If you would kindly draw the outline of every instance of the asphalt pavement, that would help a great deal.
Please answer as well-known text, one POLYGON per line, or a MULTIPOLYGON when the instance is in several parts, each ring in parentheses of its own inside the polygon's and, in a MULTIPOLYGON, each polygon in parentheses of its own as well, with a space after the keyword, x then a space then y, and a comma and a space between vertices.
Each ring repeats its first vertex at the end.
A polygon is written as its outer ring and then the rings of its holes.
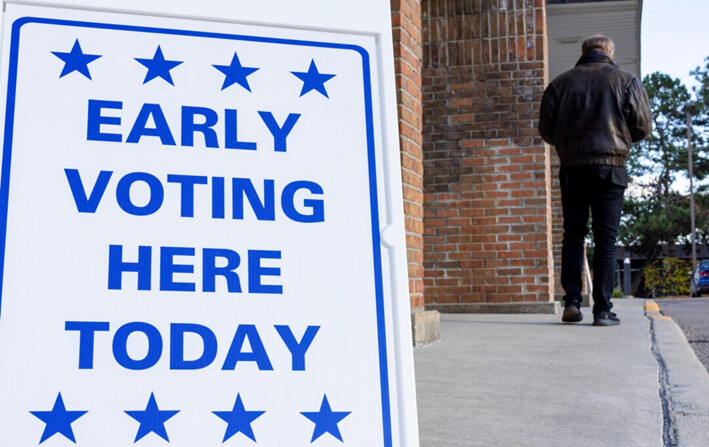
POLYGON ((559 315, 535 315, 445 314, 441 316, 441 340, 414 350, 416 373, 420 442, 420 447, 587 447, 695 447, 709 447, 709 374, 697 358, 677 324, 659 312, 655 303, 637 299, 619 299, 615 308, 623 324, 613 327, 593 327, 591 311, 584 309, 585 321, 575 324, 562 324, 559 315))
POLYGON ((703 364, 708 371, 709 369, 709 298, 680 298, 676 299, 668 299, 656 300, 661 309, 662 314, 669 316, 679 325, 687 338, 690 345, 694 350, 698 358, 703 364))

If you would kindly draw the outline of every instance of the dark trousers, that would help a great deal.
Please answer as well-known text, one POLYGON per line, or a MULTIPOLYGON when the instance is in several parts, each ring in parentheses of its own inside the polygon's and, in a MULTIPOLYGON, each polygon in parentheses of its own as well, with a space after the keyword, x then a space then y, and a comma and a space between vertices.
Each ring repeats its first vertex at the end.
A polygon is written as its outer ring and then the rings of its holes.
POLYGON ((616 242, 622 209, 625 187, 615 183, 609 169, 597 166, 576 166, 562 169, 560 175, 564 224, 564 230, 562 248, 562 267, 561 282, 566 293, 564 300, 581 300, 583 267, 584 261, 584 241, 588 231, 589 208, 591 212, 594 243, 593 264, 593 282, 594 314, 604 311, 608 311, 612 308, 611 297, 613 289, 616 264, 616 242))

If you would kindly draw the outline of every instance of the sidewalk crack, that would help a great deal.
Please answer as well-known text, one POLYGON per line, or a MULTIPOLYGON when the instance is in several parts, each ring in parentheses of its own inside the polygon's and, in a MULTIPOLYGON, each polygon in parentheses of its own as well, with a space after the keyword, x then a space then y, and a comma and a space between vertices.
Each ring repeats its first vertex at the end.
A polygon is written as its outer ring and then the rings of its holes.
POLYGON ((662 406, 663 420, 663 447, 678 447, 678 436, 677 429, 672 419, 670 410, 672 405, 671 399, 668 393, 669 383, 668 374, 668 370, 664 360, 661 355, 657 346, 655 327, 655 322, 653 318, 648 318, 649 322, 649 327, 651 346, 651 351, 658 364, 659 374, 659 394, 662 406))

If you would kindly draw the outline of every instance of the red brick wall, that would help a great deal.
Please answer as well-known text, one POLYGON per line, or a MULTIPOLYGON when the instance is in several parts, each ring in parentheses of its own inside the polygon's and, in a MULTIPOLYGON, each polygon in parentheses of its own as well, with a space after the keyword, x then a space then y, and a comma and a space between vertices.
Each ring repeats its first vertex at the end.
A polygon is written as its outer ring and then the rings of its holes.
POLYGON ((406 234, 410 298, 412 308, 423 308, 424 304, 423 228, 423 164, 422 141, 422 65, 420 0, 391 0, 393 35, 399 122, 399 127, 406 234))
POLYGON ((554 291, 551 204, 551 176, 549 147, 544 145, 536 130, 539 103, 545 84, 545 13, 543 0, 422 0, 423 55, 424 191, 424 237, 425 297, 427 303, 497 303, 527 301, 550 301, 554 291))

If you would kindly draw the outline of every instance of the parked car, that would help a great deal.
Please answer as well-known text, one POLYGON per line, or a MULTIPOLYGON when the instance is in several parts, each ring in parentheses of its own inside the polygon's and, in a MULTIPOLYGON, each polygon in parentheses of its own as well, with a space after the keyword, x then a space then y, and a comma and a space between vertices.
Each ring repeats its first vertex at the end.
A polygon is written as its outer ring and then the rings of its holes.
POLYGON ((693 296, 698 297, 703 293, 709 293, 709 260, 704 260, 699 263, 698 269, 693 278, 694 288, 695 291, 693 296))

